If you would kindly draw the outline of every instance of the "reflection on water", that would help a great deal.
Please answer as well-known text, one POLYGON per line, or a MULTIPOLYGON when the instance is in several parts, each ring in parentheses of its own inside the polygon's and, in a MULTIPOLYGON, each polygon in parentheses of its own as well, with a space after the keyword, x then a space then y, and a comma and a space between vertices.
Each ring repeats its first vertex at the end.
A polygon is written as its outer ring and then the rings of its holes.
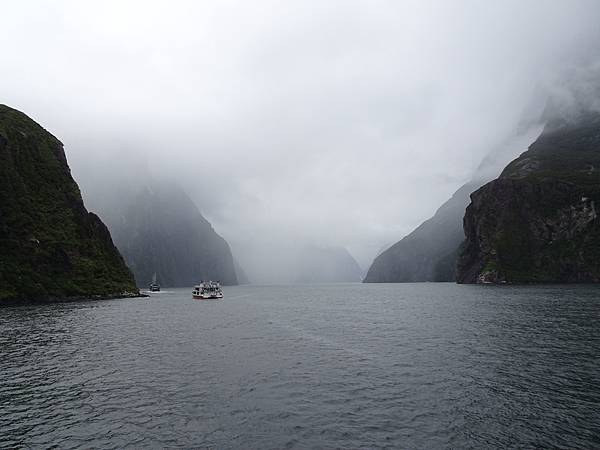
POLYGON ((579 286, 496 287, 435 284, 363 285, 347 284, 300 287, 267 287, 249 286, 225 288, 224 301, 192 301, 189 289, 176 289, 140 299, 0 308, 0 447, 45 447, 54 444, 62 448, 91 447, 330 448, 548 447, 585 448, 600 447, 600 288, 579 286))

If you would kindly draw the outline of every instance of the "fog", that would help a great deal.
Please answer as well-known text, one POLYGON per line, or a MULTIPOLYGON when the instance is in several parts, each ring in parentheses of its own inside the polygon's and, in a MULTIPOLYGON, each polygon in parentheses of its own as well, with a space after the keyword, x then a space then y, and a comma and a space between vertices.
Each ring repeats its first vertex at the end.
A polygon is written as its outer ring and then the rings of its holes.
POLYGON ((568 99, 575 80, 588 79, 586 71, 597 66, 600 54, 600 1, 438 1, 254 1, 199 2, 103 1, 11 2, 3 6, 0 34, 0 101, 27 113, 63 141, 72 171, 85 195, 123 173, 130 177, 158 176, 172 178, 182 185, 217 231, 226 238, 245 267, 266 259, 260 248, 275 252, 285 243, 346 247, 365 270, 380 248, 397 241, 429 216, 459 187, 470 179, 488 152, 501 152, 503 162, 526 150, 527 141, 512 139, 537 126, 549 96, 568 99))

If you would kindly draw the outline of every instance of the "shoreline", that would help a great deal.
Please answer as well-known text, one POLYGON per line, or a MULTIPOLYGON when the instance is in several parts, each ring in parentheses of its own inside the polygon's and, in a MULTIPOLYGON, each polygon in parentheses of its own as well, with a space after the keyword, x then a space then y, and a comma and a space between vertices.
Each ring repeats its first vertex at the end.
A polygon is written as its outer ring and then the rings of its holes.
POLYGON ((136 293, 125 293, 101 295, 76 296, 62 297, 52 297, 32 299, 12 298, 0 300, 0 308, 5 307, 36 305, 41 305, 63 303, 67 303, 91 301, 96 301, 122 299, 143 298, 147 298, 151 296, 140 292, 136 293))

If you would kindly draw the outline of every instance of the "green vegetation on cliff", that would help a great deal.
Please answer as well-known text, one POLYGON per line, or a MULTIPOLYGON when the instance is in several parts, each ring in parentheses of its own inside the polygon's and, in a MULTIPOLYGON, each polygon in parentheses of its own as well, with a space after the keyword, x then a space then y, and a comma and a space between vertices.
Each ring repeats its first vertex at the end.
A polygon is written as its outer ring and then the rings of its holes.
POLYGON ((472 201, 465 214, 464 223, 466 238, 458 263, 457 278, 458 282, 600 282, 600 223, 597 217, 597 207, 600 203, 600 114, 588 112, 572 120, 549 124, 529 150, 507 166, 499 178, 482 187, 471 196, 472 201))
POLYGON ((97 216, 86 211, 77 185, 71 176, 61 142, 24 114, 4 105, 0 105, 0 301, 17 301, 48 300, 72 297, 107 297, 138 294, 133 277, 114 245, 107 229, 97 216))

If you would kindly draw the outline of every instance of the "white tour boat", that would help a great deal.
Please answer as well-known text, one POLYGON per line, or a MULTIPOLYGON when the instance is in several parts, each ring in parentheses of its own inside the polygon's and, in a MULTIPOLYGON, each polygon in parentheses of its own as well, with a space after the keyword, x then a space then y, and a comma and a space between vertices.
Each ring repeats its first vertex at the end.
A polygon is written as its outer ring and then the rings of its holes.
POLYGON ((220 282, 210 281, 203 281, 198 285, 194 286, 192 293, 194 299, 219 299, 223 298, 223 294, 221 288, 220 282))

